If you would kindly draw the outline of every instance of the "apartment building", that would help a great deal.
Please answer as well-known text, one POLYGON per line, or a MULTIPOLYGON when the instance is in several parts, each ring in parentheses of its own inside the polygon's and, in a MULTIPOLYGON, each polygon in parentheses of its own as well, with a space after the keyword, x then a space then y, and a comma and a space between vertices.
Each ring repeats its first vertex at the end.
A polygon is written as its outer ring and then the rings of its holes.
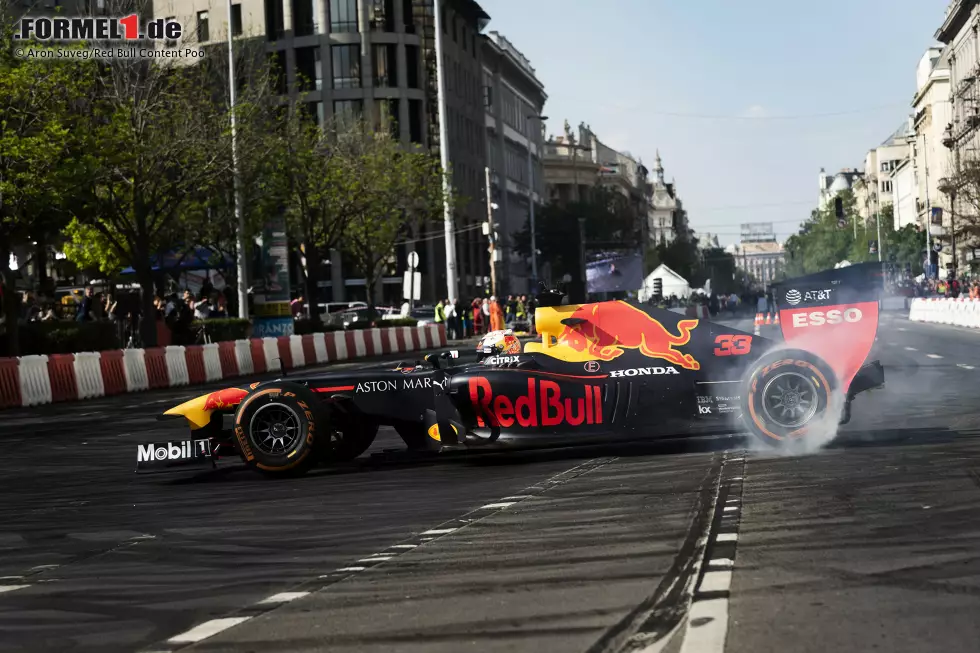
MULTIPOLYGON (((235 37, 264 40, 266 56, 281 71, 279 93, 301 98, 318 122, 361 115, 379 127, 390 125, 401 142, 419 144, 438 152, 439 136, 433 0, 235 0, 229 13, 227 2, 212 0, 153 0, 153 15, 181 20, 189 40, 205 45, 227 42, 229 25, 235 37)), ((476 227, 485 217, 483 173, 486 157, 482 125, 484 120, 480 35, 490 18, 474 0, 445 0, 442 11, 443 45, 449 148, 455 190, 460 200, 455 217, 458 283, 461 296, 477 293, 488 271, 486 243, 476 227)), ((377 300, 400 304, 406 254, 413 249, 419 253, 423 301, 432 302, 446 296, 445 252, 441 216, 435 216, 435 222, 423 226, 413 242, 394 252, 382 288, 374 289, 377 300)), ((364 281, 338 250, 325 263, 330 271, 330 281, 323 281, 323 301, 347 301, 367 298, 364 281)))
POLYGON ((483 81, 486 103, 485 124, 492 203, 496 205, 493 214, 497 229, 497 281, 500 294, 532 292, 530 262, 513 250, 514 235, 522 231, 529 221, 530 201, 541 206, 545 187, 541 163, 541 150, 544 138, 542 114, 547 95, 530 62, 511 42, 497 32, 492 31, 482 37, 483 81))

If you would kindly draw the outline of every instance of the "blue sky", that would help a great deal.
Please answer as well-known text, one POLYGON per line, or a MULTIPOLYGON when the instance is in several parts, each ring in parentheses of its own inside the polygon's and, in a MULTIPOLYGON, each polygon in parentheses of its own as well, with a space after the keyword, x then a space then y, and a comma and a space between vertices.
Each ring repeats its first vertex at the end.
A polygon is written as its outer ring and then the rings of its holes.
POLYGON ((772 221, 781 240, 792 234, 817 203, 819 168, 832 172, 845 167, 863 168, 864 154, 896 130, 909 113, 915 86, 915 67, 941 23, 948 0, 825 0, 818 2, 763 0, 478 0, 492 18, 487 30, 498 30, 530 59, 548 94, 549 134, 560 133, 565 119, 573 126, 586 121, 604 142, 638 156, 651 168, 658 147, 669 179, 674 177, 695 230, 718 233, 723 245, 737 240, 739 223, 772 221))

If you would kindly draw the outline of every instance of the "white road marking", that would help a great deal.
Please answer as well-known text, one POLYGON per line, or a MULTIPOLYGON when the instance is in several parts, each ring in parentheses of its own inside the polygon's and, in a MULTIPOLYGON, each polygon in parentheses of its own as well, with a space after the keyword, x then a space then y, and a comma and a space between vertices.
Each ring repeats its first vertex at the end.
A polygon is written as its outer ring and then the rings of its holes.
POLYGON ((971 370, 975 369, 975 367, 970 365, 962 364, 957 364, 957 367, 963 368, 964 369, 971 370))
POLYGON ((290 602, 306 596, 311 593, 303 591, 301 592, 284 592, 273 595, 259 602, 260 605, 275 604, 290 602))
POLYGON ((714 599, 695 602, 689 612, 687 622, 688 626, 686 630, 680 653, 720 653, 725 650, 726 638, 728 626, 728 599, 714 599))
POLYGON ((362 571, 366 569, 365 567, 357 566, 353 566, 349 567, 345 567, 337 569, 336 571, 341 572, 351 572, 362 571))
POLYGON ((704 592, 710 592, 727 591, 730 589, 732 578, 732 570, 723 570, 721 571, 709 571, 705 573, 699 587, 699 591, 704 592))
POLYGON ((928 357, 934 359, 941 359, 944 357, 943 356, 935 354, 927 354, 928 357))
POLYGON ((215 619, 205 622, 187 631, 169 639, 168 643, 195 643, 219 633, 227 629, 240 624, 248 620, 248 617, 231 617, 215 619))
POLYGON ((458 528, 449 528, 447 529, 435 529, 423 532, 421 535, 426 536, 430 536, 448 534, 454 532, 458 528))
POLYGON ((915 348, 906 346, 904 349, 908 351, 919 351, 915 348))
POLYGON ((36 571, 46 569, 52 569, 56 568, 60 566, 59 564, 48 564, 44 565, 39 565, 31 568, 31 571, 36 571))
POLYGON ((899 327, 897 330, 904 332, 908 330, 907 329, 903 327, 899 327))
POLYGON ((3 593, 17 590, 29 587, 29 585, 0 585, 0 593, 3 593))
POLYGON ((395 556, 379 556, 375 557, 371 557, 357 560, 357 562, 366 562, 364 563, 373 562, 381 562, 390 560, 395 556))
POLYGON ((401 544, 397 545, 394 545, 388 548, 397 549, 410 549, 417 548, 418 545, 412 544, 401 544))
POLYGON ((529 498, 531 498, 531 495, 517 495, 515 496, 511 496, 505 497, 504 496, 503 501, 515 500, 523 500, 529 498))
POLYGON ((0 576, 0 581, 18 581, 24 578, 22 577, 24 576, 17 575, 15 576, 0 576))
POLYGON ((724 512, 730 512, 738 510, 738 506, 727 506, 724 508, 724 512))
POLYGON ((713 567, 732 568, 734 564, 734 560, 727 558, 717 558, 709 561, 708 566, 709 568, 713 567))
POLYGON ((716 539, 717 542, 737 542, 738 538, 738 533, 719 533, 716 539))
POLYGON ((484 510, 488 510, 503 509, 512 506, 516 502, 502 502, 500 503, 493 503, 484 505, 479 509, 484 510))

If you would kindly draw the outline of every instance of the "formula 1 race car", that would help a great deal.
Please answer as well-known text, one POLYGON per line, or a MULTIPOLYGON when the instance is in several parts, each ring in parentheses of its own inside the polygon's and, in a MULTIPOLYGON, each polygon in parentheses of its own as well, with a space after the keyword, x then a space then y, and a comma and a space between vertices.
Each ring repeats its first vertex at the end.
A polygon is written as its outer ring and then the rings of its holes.
POLYGON ((229 455, 270 476, 299 475, 317 464, 351 461, 370 447, 381 425, 392 426, 410 449, 435 452, 468 448, 540 446, 744 432, 773 447, 786 448, 811 439, 826 443, 850 414, 851 401, 858 393, 884 385, 884 372, 879 362, 866 363, 876 336, 881 286, 880 264, 864 264, 803 277, 774 286, 783 341, 771 339, 665 309, 623 301, 560 305, 560 293, 542 293, 534 321, 541 339, 526 343, 521 353, 498 352, 477 363, 454 365, 457 353, 429 354, 423 362, 363 370, 309 373, 212 392, 168 410, 165 415, 187 420, 192 439, 139 446, 137 468, 213 462, 229 455))

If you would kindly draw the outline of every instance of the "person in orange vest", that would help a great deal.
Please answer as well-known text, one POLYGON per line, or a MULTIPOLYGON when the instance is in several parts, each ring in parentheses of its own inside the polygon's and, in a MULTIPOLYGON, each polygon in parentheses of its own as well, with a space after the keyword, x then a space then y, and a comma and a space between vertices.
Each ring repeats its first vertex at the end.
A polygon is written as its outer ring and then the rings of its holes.
POLYGON ((496 296, 491 297, 490 306, 491 330, 503 330, 505 327, 504 316, 503 311, 496 297, 496 296))

